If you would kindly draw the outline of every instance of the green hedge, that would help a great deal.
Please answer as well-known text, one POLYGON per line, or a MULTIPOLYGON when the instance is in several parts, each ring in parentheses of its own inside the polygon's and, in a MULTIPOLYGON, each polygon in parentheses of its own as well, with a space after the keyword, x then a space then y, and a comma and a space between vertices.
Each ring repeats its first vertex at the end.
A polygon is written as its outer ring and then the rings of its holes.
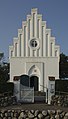
POLYGON ((8 82, 3 82, 5 83, 0 83, 0 94, 5 94, 5 95, 9 94, 13 95, 14 88, 14 84, 11 82, 6 83, 8 82))
POLYGON ((56 94, 68 94, 68 80, 56 80, 55 83, 55 88, 56 94))

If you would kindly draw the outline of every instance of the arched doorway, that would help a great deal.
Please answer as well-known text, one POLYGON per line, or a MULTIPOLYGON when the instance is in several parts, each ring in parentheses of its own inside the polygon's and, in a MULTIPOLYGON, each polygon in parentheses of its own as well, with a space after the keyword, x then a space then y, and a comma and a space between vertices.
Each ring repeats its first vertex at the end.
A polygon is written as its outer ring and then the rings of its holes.
POLYGON ((29 76, 24 74, 25 75, 21 75, 20 78, 20 85, 21 83, 24 87, 25 86, 29 87, 29 76))
POLYGON ((39 82, 39 78, 36 76, 31 76, 30 79, 30 87, 34 87, 34 90, 37 91, 39 90, 39 85, 38 87, 39 82))

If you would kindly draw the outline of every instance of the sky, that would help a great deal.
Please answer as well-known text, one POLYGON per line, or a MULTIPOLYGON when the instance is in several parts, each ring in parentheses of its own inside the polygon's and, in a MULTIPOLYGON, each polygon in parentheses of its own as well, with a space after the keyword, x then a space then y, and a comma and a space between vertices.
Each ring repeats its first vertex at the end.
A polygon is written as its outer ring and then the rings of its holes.
POLYGON ((4 52, 5 58, 5 60, 8 60, 9 54, 9 45, 12 45, 13 43, 13 37, 17 37, 18 33, 18 29, 21 28, 22 28, 22 21, 26 21, 26 16, 31 13, 31 9, 34 8, 38 8, 38 13, 42 14, 43 18, 44 21, 48 21, 46 22, 47 24, 47 28, 50 28, 52 33, 52 37, 53 35, 56 39, 56 44, 60 45, 60 50, 61 54, 62 52, 66 55, 68 55, 68 0, 0 0, 0 52, 4 52))

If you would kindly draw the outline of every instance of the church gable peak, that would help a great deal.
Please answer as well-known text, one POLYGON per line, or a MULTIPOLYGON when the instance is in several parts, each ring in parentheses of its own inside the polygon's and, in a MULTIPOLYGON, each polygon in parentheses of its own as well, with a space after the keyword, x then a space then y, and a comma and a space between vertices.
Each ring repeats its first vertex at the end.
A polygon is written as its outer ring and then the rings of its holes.
POLYGON ((55 54, 57 54, 56 56, 60 57, 59 56, 59 50, 58 46, 56 49, 55 41, 51 40, 52 39, 51 34, 51 29, 47 29, 46 25, 46 21, 43 21, 42 19, 42 15, 40 14, 38 14, 38 10, 37 8, 33 8, 32 10, 31 8, 31 14, 27 15, 27 17, 26 21, 23 21, 22 24, 22 29, 19 29, 18 32, 18 39, 17 44, 14 40, 13 45, 14 48, 12 49, 10 49, 10 58, 11 57, 48 57, 52 56, 50 57, 55 57, 55 54), (32 43, 33 48, 29 47, 29 41, 33 41, 31 40, 34 39, 35 37, 35 39, 32 43), (36 48, 37 44, 40 47, 36 48), (55 53, 56 51, 58 53, 55 53), (15 54, 13 55, 11 55, 11 54, 15 54))
POLYGON ((31 11, 31 15, 33 13, 37 13, 38 9, 36 8, 32 8, 31 11))

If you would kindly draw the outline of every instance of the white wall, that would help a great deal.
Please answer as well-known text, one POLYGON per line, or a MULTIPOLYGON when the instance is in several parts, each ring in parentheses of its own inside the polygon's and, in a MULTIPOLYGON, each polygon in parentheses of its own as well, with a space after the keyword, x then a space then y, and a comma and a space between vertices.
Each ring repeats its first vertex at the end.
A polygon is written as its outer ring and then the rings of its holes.
MULTIPOLYGON (((59 72, 58 74, 59 70, 59 66, 58 59, 57 57, 55 58, 14 58, 10 59, 10 81, 13 81, 13 77, 15 76, 19 76, 25 74, 29 75, 28 74, 28 72, 33 65, 35 65, 39 70, 40 74, 36 74, 39 76, 40 82, 39 80, 39 85, 41 85, 45 84, 43 85, 46 87, 48 87, 48 77, 50 76, 54 76, 56 80, 57 79, 59 78, 59 72)), ((39 89, 40 90, 42 90, 42 87, 40 86, 39 89)))

